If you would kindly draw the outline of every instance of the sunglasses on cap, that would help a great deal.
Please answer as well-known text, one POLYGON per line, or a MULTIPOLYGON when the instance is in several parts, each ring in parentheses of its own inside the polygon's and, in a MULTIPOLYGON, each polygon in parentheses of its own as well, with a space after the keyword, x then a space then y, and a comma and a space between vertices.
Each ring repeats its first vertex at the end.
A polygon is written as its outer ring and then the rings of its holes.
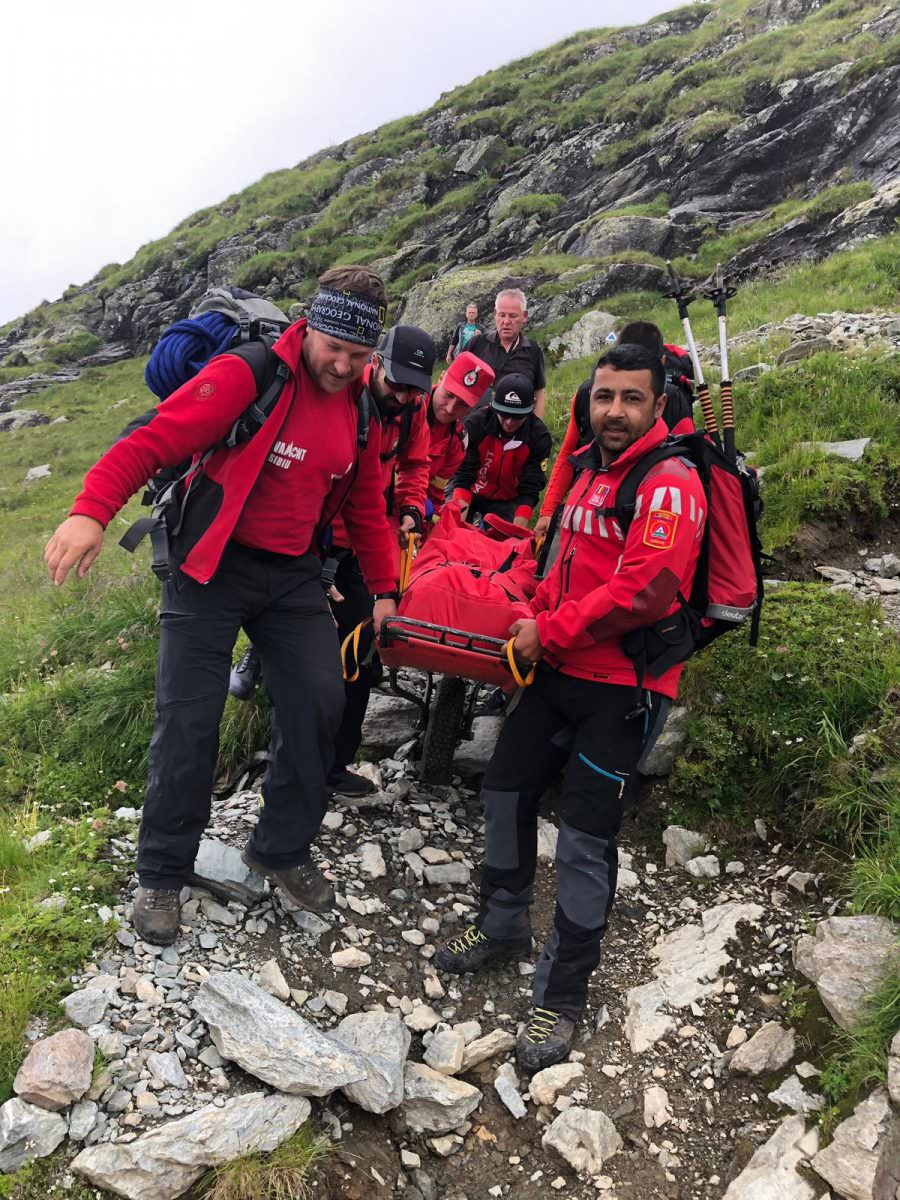
POLYGON ((413 385, 392 380, 389 375, 387 369, 386 364, 382 361, 384 384, 393 394, 411 393, 418 396, 424 394, 424 389, 413 386, 413 385))

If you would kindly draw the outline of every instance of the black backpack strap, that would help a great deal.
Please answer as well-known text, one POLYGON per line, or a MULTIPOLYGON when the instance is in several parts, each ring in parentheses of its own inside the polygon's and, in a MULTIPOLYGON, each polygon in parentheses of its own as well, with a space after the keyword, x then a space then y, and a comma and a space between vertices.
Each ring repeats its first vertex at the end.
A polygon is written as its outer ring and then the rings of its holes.
POLYGON ((686 457, 685 448, 679 440, 664 443, 641 458, 623 479, 616 492, 616 506, 598 509, 597 513, 604 517, 616 519, 626 537, 633 519, 639 488, 647 474, 658 464, 674 457, 686 457))
POLYGON ((387 462, 391 459, 400 455, 407 444, 410 437, 415 414, 418 409, 418 402, 412 402, 401 406, 398 439, 394 447, 390 450, 380 455, 382 462, 387 462))
POLYGON ((274 353, 271 339, 264 337, 243 344, 227 352, 245 361, 252 371, 256 385, 257 397, 239 417, 224 440, 224 444, 230 448, 249 440, 262 426, 276 405, 290 376, 289 368, 274 353))

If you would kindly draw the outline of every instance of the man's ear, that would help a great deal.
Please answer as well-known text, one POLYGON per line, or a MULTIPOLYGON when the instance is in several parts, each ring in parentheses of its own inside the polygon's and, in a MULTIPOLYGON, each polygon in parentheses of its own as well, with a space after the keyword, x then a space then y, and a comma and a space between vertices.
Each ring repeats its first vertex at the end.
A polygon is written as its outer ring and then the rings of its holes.
POLYGON ((654 419, 658 419, 662 415, 667 403, 668 396, 666 392, 664 392, 656 399, 654 407, 654 419))

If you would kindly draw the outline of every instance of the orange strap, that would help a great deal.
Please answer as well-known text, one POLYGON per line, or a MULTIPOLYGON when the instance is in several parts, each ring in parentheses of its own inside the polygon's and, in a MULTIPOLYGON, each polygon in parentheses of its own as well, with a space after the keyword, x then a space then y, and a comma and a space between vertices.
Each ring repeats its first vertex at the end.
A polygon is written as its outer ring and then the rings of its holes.
POLYGON ((367 619, 356 626, 346 637, 342 642, 340 651, 343 677, 346 682, 354 682, 359 678, 360 668, 358 653, 362 629, 371 619, 367 619), (353 675, 348 674, 347 655, 352 644, 353 661, 355 666, 353 675))
POLYGON ((409 534, 407 545, 401 552, 399 583, 399 590, 402 594, 408 587, 413 560, 415 556, 416 548, 415 538, 413 534, 409 534))
POLYGON ((536 664, 533 664, 528 672, 523 676, 515 659, 513 650, 515 638, 510 638, 506 644, 505 651, 509 667, 517 686, 522 687, 530 685, 534 680, 536 669, 536 664))

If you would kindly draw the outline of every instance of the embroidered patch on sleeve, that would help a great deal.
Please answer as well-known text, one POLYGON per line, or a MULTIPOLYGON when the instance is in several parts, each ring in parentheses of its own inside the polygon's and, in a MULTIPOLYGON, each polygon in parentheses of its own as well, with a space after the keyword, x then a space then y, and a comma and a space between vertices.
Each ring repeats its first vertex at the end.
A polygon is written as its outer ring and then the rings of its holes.
POLYGON ((661 509, 653 509, 648 515, 643 536, 643 544, 658 549, 670 549, 674 543, 679 518, 677 514, 661 509))
POLYGON ((194 394, 197 399, 202 401, 207 400, 216 394, 216 384, 207 380, 195 384, 194 389, 194 394))

